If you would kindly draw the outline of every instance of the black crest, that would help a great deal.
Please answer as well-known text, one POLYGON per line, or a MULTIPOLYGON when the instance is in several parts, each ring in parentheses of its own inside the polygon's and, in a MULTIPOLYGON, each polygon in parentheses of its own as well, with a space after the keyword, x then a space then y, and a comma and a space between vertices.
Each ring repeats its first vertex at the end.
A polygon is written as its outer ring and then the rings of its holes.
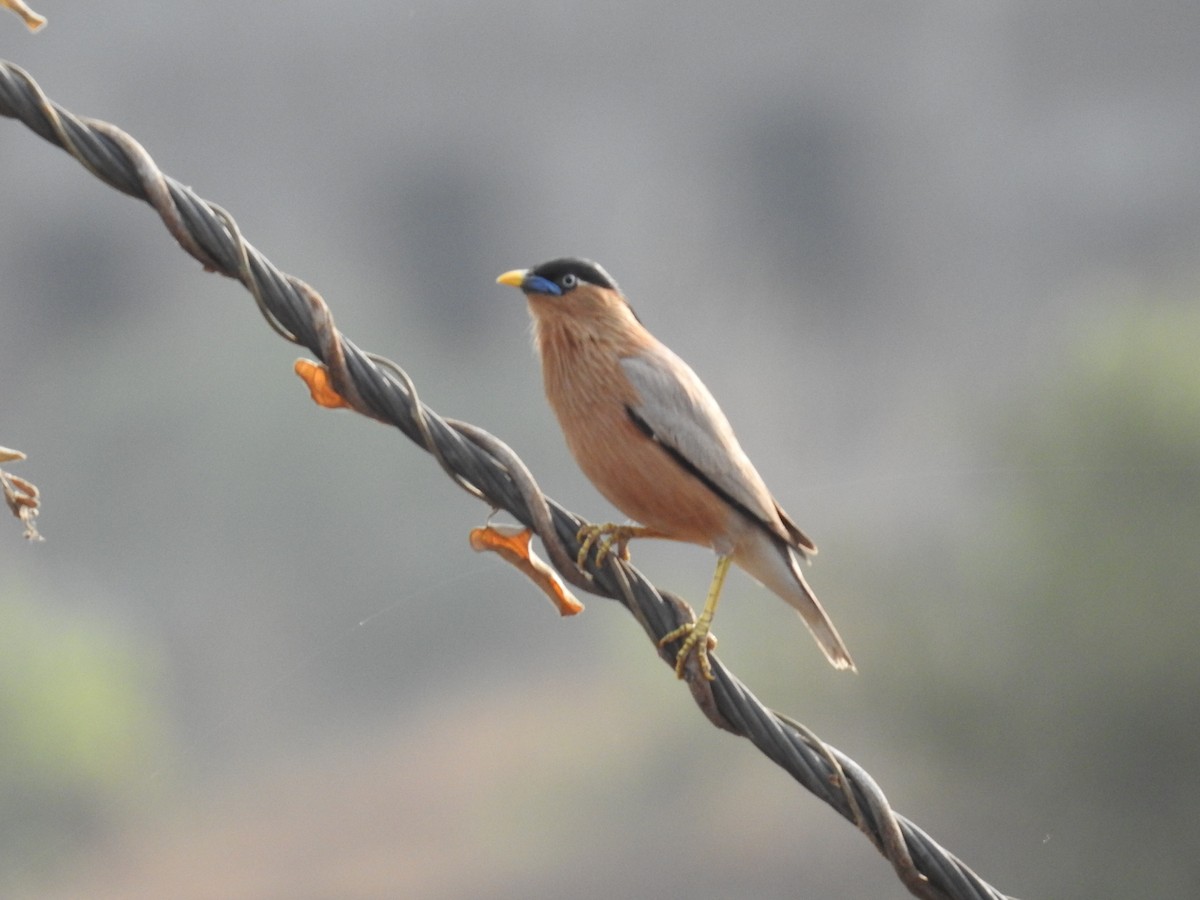
POLYGON ((567 275, 572 275, 579 280, 600 287, 620 292, 620 289, 614 279, 596 262, 581 257, 562 257, 541 264, 532 269, 529 274, 542 278, 561 286, 563 277, 567 275))

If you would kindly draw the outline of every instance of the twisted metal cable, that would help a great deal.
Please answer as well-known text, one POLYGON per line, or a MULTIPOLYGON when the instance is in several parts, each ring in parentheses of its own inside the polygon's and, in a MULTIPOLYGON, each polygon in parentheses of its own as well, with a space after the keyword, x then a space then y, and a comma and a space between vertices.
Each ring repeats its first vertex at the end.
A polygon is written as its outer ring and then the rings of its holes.
MULTIPOLYGON (((338 331, 326 303, 311 286, 279 270, 243 238, 230 214, 159 170, 149 155, 132 137, 109 123, 76 116, 47 98, 31 76, 13 64, 0 60, 0 114, 23 122, 41 137, 67 151, 101 181, 154 207, 175 240, 208 270, 236 279, 249 290, 268 324, 282 337, 311 350, 327 367, 332 385, 355 411, 396 427, 433 457, 455 483, 493 508, 505 510, 538 534, 559 573, 581 589, 621 602, 655 642, 693 616, 689 606, 673 594, 658 590, 636 569, 612 555, 598 568, 591 557, 584 572, 574 562, 582 520, 543 494, 523 462, 501 440, 474 426, 442 417, 420 401, 411 378, 396 364, 360 349, 338 331)), ((863 768, 799 723, 762 705, 746 686, 711 655, 713 682, 702 678, 692 657, 685 675, 695 701, 714 725, 748 739, 767 757, 859 829, 887 859, 910 894, 928 900, 1009 900, 909 820, 892 810, 880 788, 863 768)), ((666 663, 674 666, 676 646, 657 650, 666 663)))

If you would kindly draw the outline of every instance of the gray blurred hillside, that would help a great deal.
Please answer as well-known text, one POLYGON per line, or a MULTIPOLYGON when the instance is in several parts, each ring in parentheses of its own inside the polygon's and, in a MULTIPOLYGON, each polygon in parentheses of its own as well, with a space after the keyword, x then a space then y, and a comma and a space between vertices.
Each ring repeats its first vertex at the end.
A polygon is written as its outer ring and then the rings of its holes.
MULTIPOLYGON (((778 499, 822 548, 810 575, 861 667, 857 677, 834 674, 785 605, 736 574, 716 621, 721 656, 767 703, 795 716, 867 767, 898 807, 1003 891, 1026 898, 1185 897, 1200 891, 1193 811, 1200 802, 1200 609, 1200 266, 1200 6, 1185 2, 996 4, 744 3, 723 11, 678 3, 307 3, 45 3, 50 26, 32 38, 12 15, 0 16, 1 55, 27 69, 56 102, 129 130, 169 173, 230 210, 258 249, 320 290, 355 343, 399 361, 434 409, 484 426, 513 445, 554 498, 598 521, 615 515, 572 465, 543 398, 520 297, 492 282, 499 272, 569 252, 599 259, 623 285, 644 322, 707 380, 778 499)), ((25 546, 14 521, 0 527, 0 893, 31 898, 866 897, 908 896, 866 840, 744 744, 713 732, 625 613, 599 599, 565 622, 507 567, 469 551, 466 533, 487 515, 401 436, 355 416, 316 409, 290 370, 296 351, 270 333, 240 286, 204 273, 172 243, 151 211, 104 186, 20 124, 1 120, 0 141, 0 443, 30 454, 11 468, 43 489, 45 544, 25 546)), ((659 583, 698 601, 712 571, 710 553, 653 543, 634 547, 635 562, 659 583)))

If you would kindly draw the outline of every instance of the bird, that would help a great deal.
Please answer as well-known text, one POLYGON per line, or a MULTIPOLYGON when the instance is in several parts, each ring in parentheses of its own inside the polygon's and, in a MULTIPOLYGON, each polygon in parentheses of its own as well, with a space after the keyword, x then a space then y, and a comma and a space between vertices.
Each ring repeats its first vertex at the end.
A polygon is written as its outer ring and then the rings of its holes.
POLYGON ((718 559, 701 615, 660 638, 661 648, 682 639, 676 658, 675 674, 683 679, 689 657, 695 653, 703 678, 714 679, 707 653, 715 644, 710 628, 731 562, 796 609, 830 663, 837 669, 856 669, 839 633, 804 577, 801 567, 818 549, 777 503, 739 443, 725 414, 694 370, 646 329, 615 280, 597 262, 579 257, 560 257, 530 268, 503 272, 496 282, 523 291, 533 322, 535 347, 540 358, 545 392, 575 461, 600 493, 635 524, 584 525, 578 536, 581 567, 594 544, 598 566, 612 550, 628 559, 627 543, 634 538, 661 538, 711 547, 718 559))

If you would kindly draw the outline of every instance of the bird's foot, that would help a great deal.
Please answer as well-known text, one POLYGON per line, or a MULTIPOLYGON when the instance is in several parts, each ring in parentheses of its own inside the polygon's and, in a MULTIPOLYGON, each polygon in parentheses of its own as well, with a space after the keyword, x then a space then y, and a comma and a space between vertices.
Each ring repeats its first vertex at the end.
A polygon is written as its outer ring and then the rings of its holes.
POLYGON ((594 545, 596 549, 595 563, 598 568, 615 549, 620 560, 628 561, 629 555, 627 544, 634 537, 644 536, 649 533, 649 529, 638 526, 608 523, 597 525, 587 525, 580 529, 576 537, 581 544, 576 559, 577 564, 582 570, 594 545))
POLYGON ((683 679, 687 662, 690 656, 695 653, 702 677, 711 682, 714 678, 707 653, 717 647, 717 638, 710 633, 711 617, 706 611, 695 621, 684 624, 659 639, 658 646, 663 647, 681 638, 683 642, 676 656, 675 671, 677 678, 683 679))

